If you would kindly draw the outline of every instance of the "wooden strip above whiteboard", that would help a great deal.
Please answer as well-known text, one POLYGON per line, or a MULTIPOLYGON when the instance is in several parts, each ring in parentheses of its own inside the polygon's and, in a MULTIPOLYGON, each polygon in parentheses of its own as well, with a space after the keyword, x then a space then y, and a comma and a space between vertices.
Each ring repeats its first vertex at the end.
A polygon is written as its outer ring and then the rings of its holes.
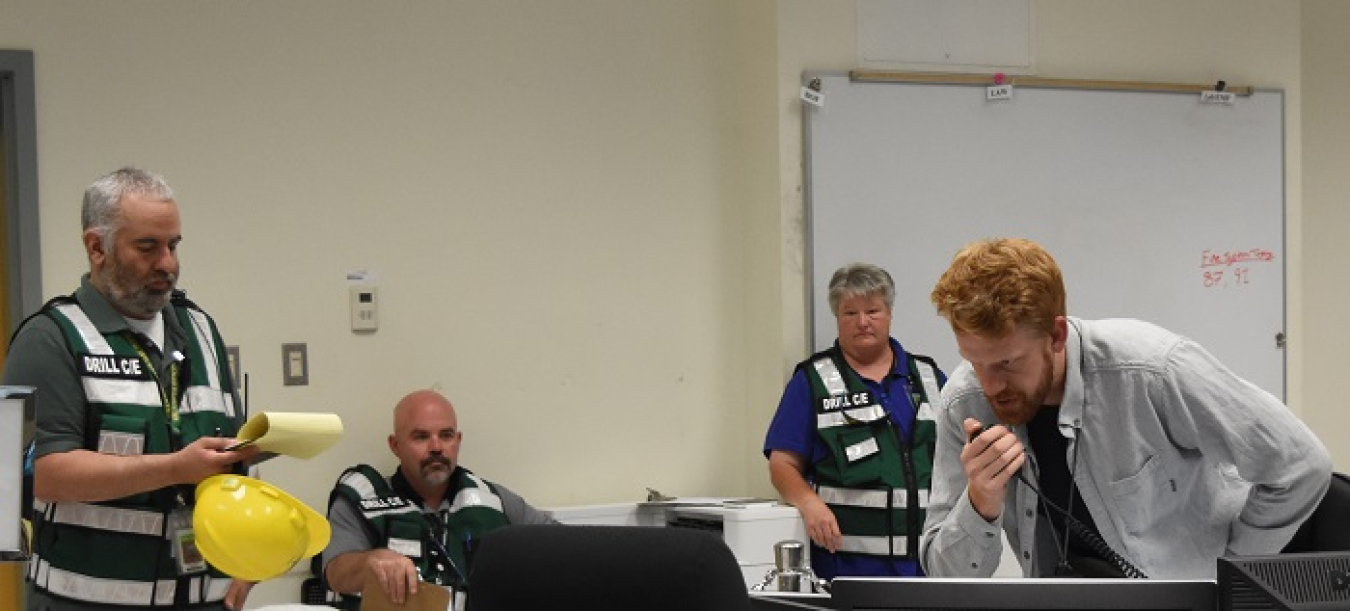
MULTIPOLYGON (((1051 78, 1028 76, 1007 75, 1002 83, 1019 87, 1029 87, 1134 91, 1147 91, 1189 93, 1197 93, 1216 90, 1217 84, 1198 85, 1194 84, 1051 78)), ((950 84, 995 85, 994 75, 973 74, 852 70, 849 74, 851 80, 857 82, 906 82, 950 84)), ((1222 90, 1243 96, 1250 96, 1256 89, 1251 86, 1229 86, 1222 90)))

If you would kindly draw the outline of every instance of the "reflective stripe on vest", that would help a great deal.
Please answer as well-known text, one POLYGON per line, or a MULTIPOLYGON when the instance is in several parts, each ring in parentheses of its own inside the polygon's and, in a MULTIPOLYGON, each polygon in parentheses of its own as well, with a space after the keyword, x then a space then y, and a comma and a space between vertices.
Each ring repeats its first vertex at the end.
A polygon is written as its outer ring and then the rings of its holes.
POLYGON ((127 456, 143 454, 145 438, 143 434, 127 433, 103 430, 99 434, 99 439, 97 451, 100 453, 127 456))
MULTIPOLYGON (((102 604, 170 607, 174 605, 177 583, 172 579, 162 579, 155 582, 133 581, 89 577, 50 566, 45 560, 34 555, 28 574, 39 588, 63 597, 91 603, 102 604)), ((229 577, 215 579, 208 574, 186 580, 188 605, 222 601, 232 581, 229 577)))
POLYGON ((880 403, 858 408, 821 413, 817 415, 817 428, 821 429, 844 425, 853 422, 871 422, 887 418, 884 407, 880 403))
POLYGON ((895 542, 895 553, 902 554, 907 547, 908 541, 907 536, 896 536, 892 537, 880 536, 867 536, 843 535, 838 551, 883 556, 892 554, 891 541, 895 542))
MULTIPOLYGON (((846 488, 820 485, 817 490, 818 495, 826 504, 884 509, 889 508, 907 508, 907 489, 895 489, 890 491, 846 488)), ((929 491, 921 488, 918 492, 920 507, 927 508, 929 504, 929 491)))
POLYGON ((449 510, 452 514, 468 507, 485 507, 493 509, 498 512, 504 513, 501 500, 489 487, 487 483, 472 473, 465 472, 467 476, 478 488, 463 488, 456 494, 449 510))
MULTIPOLYGON (((158 537, 164 534, 164 515, 158 512, 66 501, 51 504, 53 511, 47 515, 47 521, 51 523, 71 525, 102 530, 158 537)), ((49 505, 43 501, 35 500, 33 506, 35 511, 45 514, 49 505)))
MULTIPOLYGON (((213 365, 220 362, 220 355, 216 353, 216 346, 214 334, 210 331, 211 323, 204 313, 190 308, 185 309, 199 335, 197 344, 207 362, 213 365)), ((207 386, 211 389, 218 389, 222 388, 219 371, 215 366, 204 367, 207 375, 207 386)), ((193 406, 199 409, 206 408, 199 406, 193 406)))
MULTIPOLYGON (((179 411, 202 412, 217 412, 231 417, 235 415, 233 403, 233 397, 229 394, 211 387, 197 386, 190 386, 185 390, 184 401, 184 408, 179 411)), ((217 370, 213 367, 206 370, 213 373, 217 370)))
POLYGON ((422 542, 419 540, 413 540, 400 538, 390 537, 387 542, 385 547, 392 551, 411 558, 421 558, 422 554, 422 542))
POLYGON ((218 412, 234 418, 236 413, 233 394, 225 392, 221 378, 221 370, 218 364, 222 363, 221 355, 217 351, 217 342, 210 319, 203 312, 190 308, 182 308, 190 319, 196 336, 196 342, 189 342, 201 352, 206 379, 194 385, 189 385, 185 390, 183 405, 179 411, 198 412, 218 412))
POLYGON ((867 440, 848 446, 844 449, 846 458, 850 463, 872 455, 880 451, 879 445, 875 438, 868 438, 867 440))
POLYGON ((159 405, 161 401, 160 390, 153 378, 141 381, 116 379, 96 378, 85 376, 82 380, 84 389, 88 399, 92 403, 115 404, 159 405))
POLYGON ((352 471, 343 475, 339 480, 339 484, 347 486, 357 493, 357 498, 372 498, 384 495, 377 491, 371 480, 358 471, 352 471))
POLYGON ((113 354, 112 349, 97 328, 76 303, 67 303, 55 307, 71 324, 81 337, 83 343, 93 354, 113 354))
POLYGON ((828 358, 823 358, 815 361, 813 365, 817 373, 820 380, 829 394, 833 396, 843 394, 847 392, 847 388, 840 372, 839 372, 832 359, 828 358))
POLYGON ((917 418, 922 419, 933 420, 933 412, 929 404, 940 395, 937 374, 934 367, 927 362, 914 359, 913 363, 918 371, 924 390, 925 399, 922 405, 918 407, 917 418))

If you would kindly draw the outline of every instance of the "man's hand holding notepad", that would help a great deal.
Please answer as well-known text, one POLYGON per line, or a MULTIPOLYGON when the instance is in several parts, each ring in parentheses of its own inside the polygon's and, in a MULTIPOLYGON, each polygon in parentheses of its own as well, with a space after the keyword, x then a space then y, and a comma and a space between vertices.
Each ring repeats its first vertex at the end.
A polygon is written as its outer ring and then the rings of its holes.
POLYGON ((283 455, 306 459, 316 456, 335 444, 343 434, 343 426, 339 416, 329 413, 261 412, 250 418, 236 435, 237 442, 225 450, 234 450, 253 445, 257 446, 262 452, 254 462, 261 462, 277 455, 283 455))

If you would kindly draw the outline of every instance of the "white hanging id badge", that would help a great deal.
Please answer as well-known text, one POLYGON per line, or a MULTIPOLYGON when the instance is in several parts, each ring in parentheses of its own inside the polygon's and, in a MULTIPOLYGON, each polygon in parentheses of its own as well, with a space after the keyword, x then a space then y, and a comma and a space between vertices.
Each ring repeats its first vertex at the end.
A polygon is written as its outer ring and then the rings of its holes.
POLYGON ((203 572, 208 567, 195 542, 195 534, 192 526, 191 511, 186 509, 179 509, 169 513, 167 533, 171 540, 172 555, 176 561, 179 576, 203 572))

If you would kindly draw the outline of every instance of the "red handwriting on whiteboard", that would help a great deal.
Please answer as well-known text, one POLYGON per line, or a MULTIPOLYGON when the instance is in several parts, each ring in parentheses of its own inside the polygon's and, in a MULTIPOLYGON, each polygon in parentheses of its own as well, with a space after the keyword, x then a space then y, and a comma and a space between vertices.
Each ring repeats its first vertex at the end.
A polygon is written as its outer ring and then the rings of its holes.
POLYGON ((1274 251, 1258 248, 1235 251, 1214 251, 1207 249, 1201 252, 1202 285, 1206 288, 1220 288, 1239 287, 1249 284, 1252 279, 1252 265, 1273 262, 1275 257, 1274 251))
POLYGON ((1272 262, 1275 256, 1273 251, 1257 248, 1243 251, 1230 251, 1218 252, 1205 249, 1201 256, 1201 268, 1220 266, 1230 266, 1240 263, 1265 262, 1272 262))

